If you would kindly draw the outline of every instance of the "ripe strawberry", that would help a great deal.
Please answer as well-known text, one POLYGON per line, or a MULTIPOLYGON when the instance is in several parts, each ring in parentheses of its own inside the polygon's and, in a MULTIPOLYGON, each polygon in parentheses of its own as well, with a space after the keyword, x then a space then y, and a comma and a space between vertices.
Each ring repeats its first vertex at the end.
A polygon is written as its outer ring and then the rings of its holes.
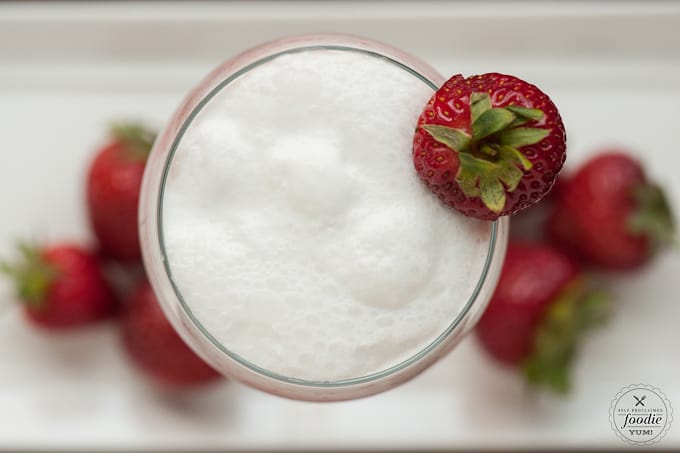
POLYGON ((103 254, 122 261, 134 261, 140 259, 141 253, 138 236, 137 214, 141 183, 146 161, 155 137, 153 133, 137 125, 121 125, 112 128, 112 140, 100 150, 91 165, 87 179, 87 204, 91 223, 103 254))
POLYGON ((495 73, 490 73, 467 78, 457 75, 448 80, 431 98, 420 116, 414 137, 413 154, 415 168, 428 187, 446 203, 466 215, 492 221, 502 215, 514 214, 539 201, 550 189, 566 158, 566 140, 564 126, 556 107, 546 94, 533 85, 512 76, 495 73))
POLYGON ((150 285, 145 281, 131 294, 122 318, 123 339, 127 350, 134 361, 145 371, 160 382, 174 386, 191 386, 218 379, 222 376, 210 367, 189 348, 178 335, 166 318, 150 285))
POLYGON ((512 216, 512 221, 510 225, 509 238, 518 242, 544 243, 548 242, 547 234, 545 226, 553 210, 554 205, 565 179, 564 172, 561 172, 549 193, 544 196, 541 202, 531 208, 512 216))
POLYGON ((89 252, 75 245, 63 244, 40 249, 26 244, 20 244, 21 260, 15 265, 3 264, 1 269, 16 282, 18 295, 22 302, 27 316, 30 320, 41 326, 54 329, 71 327, 98 321, 111 315, 116 309, 116 302, 111 289, 102 274, 97 258, 89 252))
POLYGON ((568 366, 575 352, 577 342, 584 329, 602 320, 607 304, 602 294, 586 292, 580 270, 574 261, 558 251, 542 245, 511 243, 508 248, 500 279, 487 309, 476 327, 476 335, 488 353, 502 363, 522 367, 530 383, 545 385, 559 392, 569 390, 568 366))
POLYGON ((638 267, 648 261, 653 254, 663 246, 673 241, 674 231, 674 218, 665 196, 659 187, 648 180, 640 163, 625 153, 616 151, 607 151, 589 161, 566 181, 548 221, 548 233, 556 242, 590 263, 611 269, 626 269, 638 267))

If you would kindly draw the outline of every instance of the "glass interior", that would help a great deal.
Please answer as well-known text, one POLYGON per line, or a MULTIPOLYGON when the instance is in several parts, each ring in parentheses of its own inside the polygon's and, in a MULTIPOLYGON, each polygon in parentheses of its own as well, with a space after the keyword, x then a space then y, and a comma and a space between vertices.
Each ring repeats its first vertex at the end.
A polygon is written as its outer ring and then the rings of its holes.
POLYGON ((438 335, 431 343, 407 359, 379 372, 353 378, 333 381, 312 381, 279 374, 263 368, 230 350, 213 337, 210 333, 192 313, 190 302, 186 301, 173 279, 172 264, 167 258, 163 229, 163 206, 165 189, 168 175, 178 146, 191 123, 216 94, 229 84, 249 71, 284 54, 318 50, 332 50, 362 53, 388 62, 397 66, 422 81, 434 91, 438 89, 437 85, 411 67, 380 53, 348 46, 336 45, 309 45, 286 50, 268 55, 249 64, 228 76, 205 96, 190 113, 173 140, 168 157, 164 164, 158 198, 157 220, 159 245, 163 263, 170 282, 183 311, 200 332, 218 349, 228 357, 249 369, 274 380, 290 384, 314 387, 344 387, 376 381, 394 374, 417 362, 434 350, 459 328, 474 305, 487 278, 497 245, 499 222, 492 222, 487 254, 482 271, 470 297, 463 308, 443 332, 438 335))

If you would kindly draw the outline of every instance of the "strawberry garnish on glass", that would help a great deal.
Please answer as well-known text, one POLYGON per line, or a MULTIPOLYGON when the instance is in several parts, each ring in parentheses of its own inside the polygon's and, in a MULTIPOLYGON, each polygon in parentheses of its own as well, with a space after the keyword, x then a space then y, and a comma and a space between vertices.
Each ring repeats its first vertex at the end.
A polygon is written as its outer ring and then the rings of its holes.
POLYGON ((550 190, 566 158, 566 138, 563 123, 556 107, 547 95, 535 86, 512 76, 495 73, 490 73, 467 78, 457 75, 448 80, 431 98, 419 118, 414 138, 413 155, 415 168, 428 187, 446 203, 468 216, 489 220, 519 212, 537 202, 550 190))

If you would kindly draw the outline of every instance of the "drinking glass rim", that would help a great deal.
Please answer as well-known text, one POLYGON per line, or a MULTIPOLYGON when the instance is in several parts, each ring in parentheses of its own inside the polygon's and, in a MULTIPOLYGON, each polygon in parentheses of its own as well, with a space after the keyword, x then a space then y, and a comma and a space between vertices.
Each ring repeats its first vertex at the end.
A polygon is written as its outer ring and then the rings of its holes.
POLYGON ((229 349, 214 337, 194 315, 173 278, 169 259, 167 257, 163 226, 163 208, 166 185, 171 166, 179 144, 190 125, 207 104, 225 87, 246 73, 283 55, 316 50, 330 50, 355 52, 382 59, 408 72, 426 84, 435 92, 440 88, 418 71, 396 59, 382 53, 350 45, 328 44, 310 44, 277 51, 259 58, 252 62, 239 68, 219 83, 200 99, 178 129, 164 163, 158 192, 156 216, 158 244, 165 273, 184 313, 204 337, 221 352, 239 364, 267 378, 292 385, 320 388, 330 388, 347 387, 375 382, 393 375, 417 363, 440 346, 460 325, 475 303, 485 283, 494 258, 498 237, 499 221, 492 221, 488 248, 482 271, 472 293, 462 309, 444 331, 426 346, 406 359, 385 369, 358 377, 330 381, 308 380, 286 376, 263 368, 247 360, 229 349))

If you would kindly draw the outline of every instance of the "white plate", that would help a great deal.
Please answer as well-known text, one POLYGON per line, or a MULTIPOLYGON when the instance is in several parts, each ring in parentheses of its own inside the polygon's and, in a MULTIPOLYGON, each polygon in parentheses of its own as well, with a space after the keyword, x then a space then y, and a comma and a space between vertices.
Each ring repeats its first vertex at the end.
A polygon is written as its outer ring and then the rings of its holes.
MULTIPOLYGON (((680 155, 677 138, 680 99, 680 5, 676 3, 463 2, 336 2, 208 3, 30 3, 0 4, 0 256, 6 256, 15 236, 88 239, 82 201, 83 172, 109 121, 123 117, 141 118, 160 126, 189 87, 221 60, 256 43, 285 34, 319 31, 343 31, 380 39, 421 56, 445 73, 509 72, 537 83, 551 94, 563 114, 569 135, 569 165, 573 166, 602 144, 621 144, 631 148, 667 188, 676 210, 680 213, 680 155)), ((53 337, 27 328, 14 307, 0 315, 0 449, 91 450, 190 449, 423 448, 623 447, 609 427, 608 407, 619 389, 633 383, 652 384, 665 392, 676 409, 680 411, 680 305, 680 258, 677 252, 663 256, 644 272, 610 278, 618 309, 608 326, 590 337, 573 369, 575 392, 565 399, 527 391, 515 375, 482 357, 473 338, 417 380, 390 392, 360 401, 323 405, 282 400, 233 383, 198 394, 171 397, 155 392, 126 365, 113 325, 53 337)), ((659 447, 680 449, 680 422, 676 421, 659 447)))

